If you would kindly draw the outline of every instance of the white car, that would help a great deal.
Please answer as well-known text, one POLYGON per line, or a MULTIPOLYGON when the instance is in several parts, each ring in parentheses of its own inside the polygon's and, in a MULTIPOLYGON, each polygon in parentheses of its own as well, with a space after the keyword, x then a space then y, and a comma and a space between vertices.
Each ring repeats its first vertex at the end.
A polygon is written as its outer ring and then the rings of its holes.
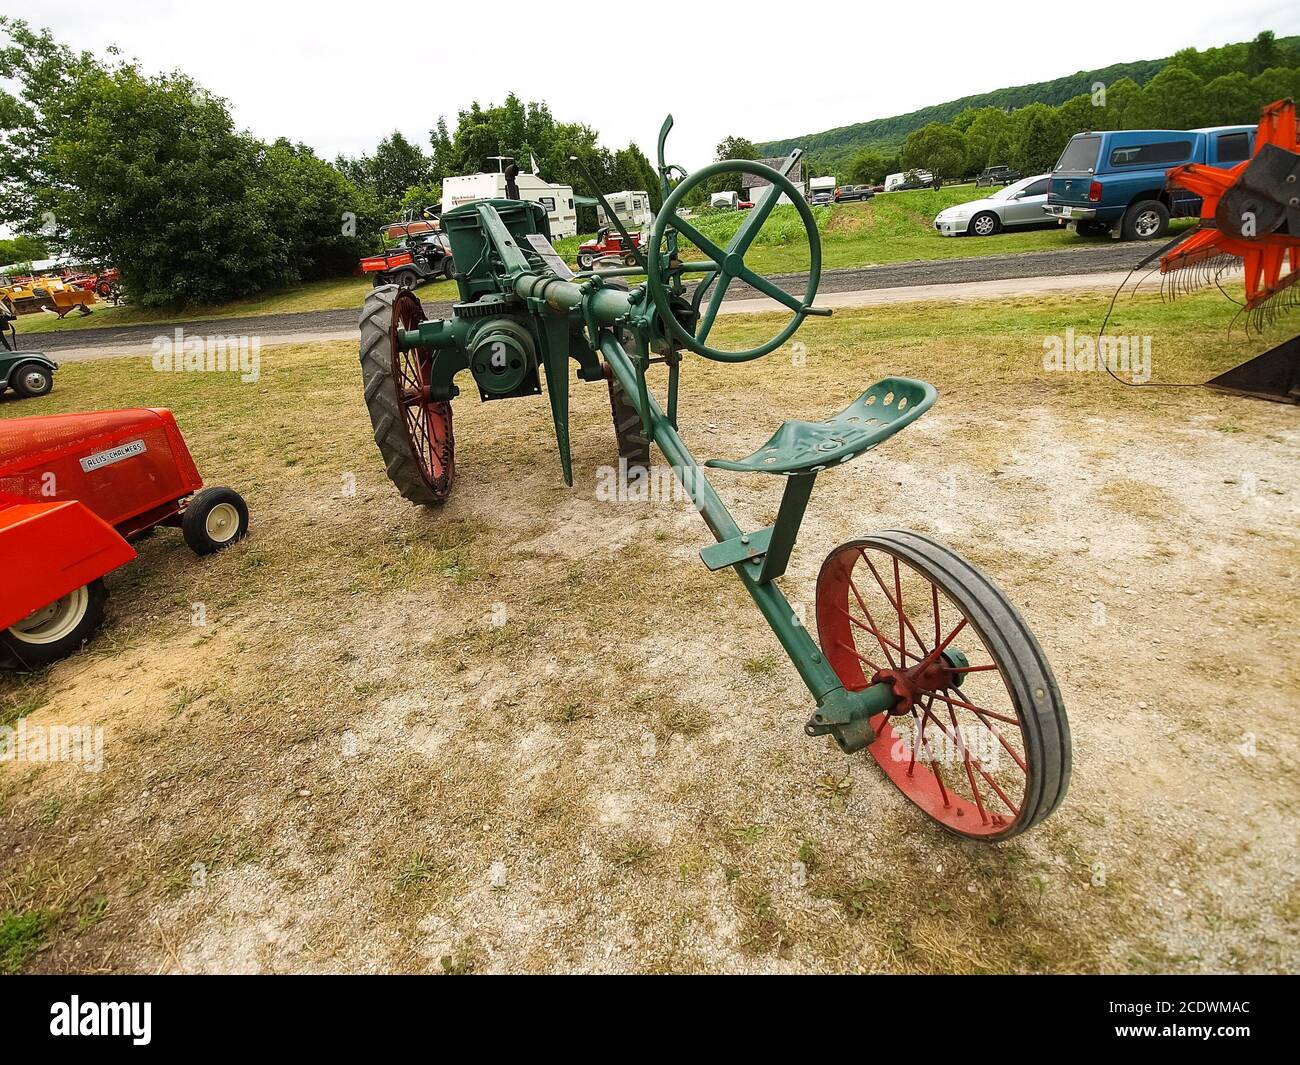
POLYGON ((938 214, 933 222, 940 235, 952 237, 960 235, 991 236, 1004 228, 1040 224, 1051 224, 1054 220, 1045 213, 1048 191, 1049 175, 1038 175, 1022 179, 986 197, 948 208, 938 214))

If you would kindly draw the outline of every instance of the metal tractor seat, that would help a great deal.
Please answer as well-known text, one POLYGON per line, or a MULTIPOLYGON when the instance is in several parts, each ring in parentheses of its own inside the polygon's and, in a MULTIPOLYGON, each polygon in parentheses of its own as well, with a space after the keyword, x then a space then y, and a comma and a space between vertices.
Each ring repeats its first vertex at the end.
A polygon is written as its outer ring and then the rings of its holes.
POLYGON ((762 447, 739 460, 713 459, 705 462, 706 467, 782 475, 788 478, 774 525, 719 542, 701 550, 700 557, 711 571, 746 563, 759 567, 756 578, 763 584, 784 574, 817 474, 831 466, 843 464, 880 444, 922 415, 937 399, 937 389, 924 381, 890 376, 871 386, 848 407, 824 421, 786 420, 762 447))
POLYGON ((937 398, 937 390, 927 382, 890 376, 874 384, 845 409, 823 421, 786 420, 762 447, 746 457, 737 460, 713 459, 706 461, 705 466, 736 471, 790 475, 811 474, 852 459, 883 442, 923 414, 937 398))

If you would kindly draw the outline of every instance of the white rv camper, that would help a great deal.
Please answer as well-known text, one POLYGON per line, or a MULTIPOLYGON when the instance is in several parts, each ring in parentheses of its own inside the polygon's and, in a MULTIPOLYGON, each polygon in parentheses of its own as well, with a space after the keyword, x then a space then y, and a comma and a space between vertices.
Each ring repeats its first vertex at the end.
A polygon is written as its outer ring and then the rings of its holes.
MULTIPOLYGON (((648 194, 644 191, 622 191, 606 195, 606 199, 615 215, 630 233, 654 222, 648 194)), ((603 227, 611 224, 611 220, 607 217, 603 208, 597 205, 598 224, 603 227)))
MULTIPOLYGON (((577 235, 577 218, 572 186, 550 184, 534 174, 520 172, 515 179, 522 199, 540 203, 547 211, 552 237, 557 239, 577 235)), ((454 207, 474 201, 506 197, 506 179, 504 173, 479 173, 471 175, 447 177, 443 184, 442 209, 444 213, 454 207)))

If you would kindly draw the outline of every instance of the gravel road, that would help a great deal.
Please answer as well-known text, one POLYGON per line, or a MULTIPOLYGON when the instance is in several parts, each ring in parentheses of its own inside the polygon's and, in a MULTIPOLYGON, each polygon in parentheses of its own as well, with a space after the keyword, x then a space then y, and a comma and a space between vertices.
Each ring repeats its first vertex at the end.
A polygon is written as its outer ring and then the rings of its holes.
MULTIPOLYGON (((1153 250, 1150 244, 1103 242, 1054 251, 908 262, 824 271, 818 291, 823 294, 916 286, 950 285, 1020 278, 1063 277, 1128 270, 1153 250)), ((256 335, 265 343, 290 336, 296 340, 327 339, 356 329, 359 307, 328 310, 99 328, 28 335, 26 345, 56 355, 91 357, 149 346, 154 336, 170 335, 175 328, 202 334, 218 330, 227 336, 256 335)), ((787 291, 802 293, 807 274, 771 275, 774 282, 787 291)), ((746 285, 738 284, 729 289, 728 300, 750 300, 760 295, 746 285)), ((426 313, 431 317, 450 315, 451 303, 425 302, 426 313)))

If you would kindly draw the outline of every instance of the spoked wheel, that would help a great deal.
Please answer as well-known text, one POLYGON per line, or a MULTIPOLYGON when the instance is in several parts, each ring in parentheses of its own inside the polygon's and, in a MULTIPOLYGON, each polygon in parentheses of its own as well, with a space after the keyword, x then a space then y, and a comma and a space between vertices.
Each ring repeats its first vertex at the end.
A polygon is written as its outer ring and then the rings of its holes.
POLYGON ((399 350, 397 344, 398 331, 415 328, 425 317, 419 300, 410 290, 389 286, 373 290, 366 300, 361 319, 361 359, 365 398, 371 418, 374 438, 384 460, 388 475, 406 499, 425 506, 443 502, 449 494, 454 474, 454 442, 450 402, 429 399, 432 357, 425 349, 399 350))
POLYGON ((830 552, 817 581, 817 622, 823 652, 847 690, 859 690, 880 681, 891 684, 897 697, 894 707, 870 720, 877 737, 867 750, 901 792, 946 829, 967 838, 993 842, 1015 836, 1046 818, 1061 803, 1068 785, 1071 760, 1070 734, 1059 690, 1043 652, 1015 608, 993 584, 956 553, 915 532, 890 531, 846 543, 830 552))

